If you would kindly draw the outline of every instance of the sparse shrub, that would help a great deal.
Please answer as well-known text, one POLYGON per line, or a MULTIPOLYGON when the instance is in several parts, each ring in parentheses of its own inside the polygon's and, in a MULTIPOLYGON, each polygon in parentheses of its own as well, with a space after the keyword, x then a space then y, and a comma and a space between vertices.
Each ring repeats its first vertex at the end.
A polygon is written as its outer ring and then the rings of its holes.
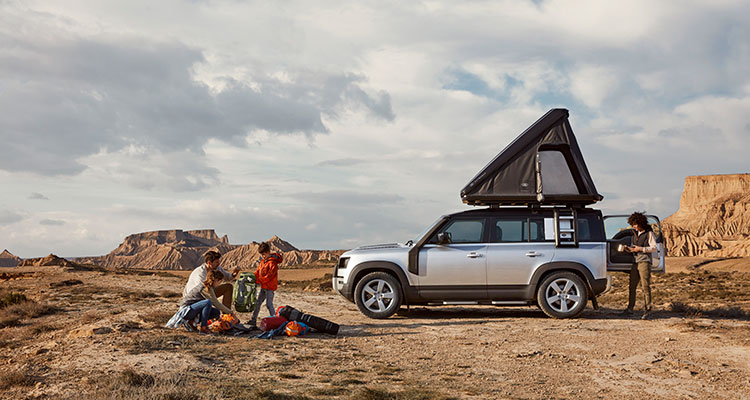
POLYGON ((90 310, 91 311, 86 311, 81 317, 81 322, 84 324, 88 324, 99 320, 101 316, 101 312, 90 310))
POLYGON ((161 297, 166 298, 174 298, 181 297, 181 295, 180 293, 168 290, 164 290, 159 293, 160 298, 161 297))
POLYGON ((392 392, 382 389, 364 387, 354 392, 350 398, 353 400, 432 400, 449 400, 456 399, 453 397, 448 397, 430 390, 418 388, 403 390, 405 391, 392 392))
POLYGON ((271 390, 266 389, 256 390, 256 391, 253 395, 248 397, 249 398, 261 400, 307 400, 310 398, 304 395, 294 394, 290 394, 278 393, 271 390))
POLYGON ((140 374, 131 368, 127 368, 120 373, 119 377, 120 381, 128 385, 133 386, 153 386, 155 382, 155 378, 151 375, 147 374, 140 374))
POLYGON ((19 303, 8 306, 4 308, 0 309, 0 328, 4 327, 17 325, 25 318, 33 318, 44 315, 53 313, 58 310, 54 307, 44 304, 37 303, 29 300, 26 300, 19 303))
POLYGON ((10 291, 0 294, 0 309, 6 308, 6 307, 28 301, 27 297, 21 293, 10 291))
POLYGON ((140 314, 140 316, 143 320, 145 322, 157 324, 163 327, 171 317, 175 311, 169 311, 152 309, 140 314))
POLYGON ((14 386, 30 386, 35 383, 34 378, 22 371, 10 371, 4 373, 0 375, 0 389, 4 390, 14 386))

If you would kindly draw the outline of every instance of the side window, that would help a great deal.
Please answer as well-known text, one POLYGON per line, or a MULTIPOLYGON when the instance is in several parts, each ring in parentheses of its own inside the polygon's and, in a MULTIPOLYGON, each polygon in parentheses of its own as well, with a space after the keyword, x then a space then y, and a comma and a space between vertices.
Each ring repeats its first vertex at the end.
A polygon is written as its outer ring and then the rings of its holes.
MULTIPOLYGON (((439 231, 450 234, 452 243, 481 243, 484 229, 484 219, 478 219, 466 220, 464 219, 454 220, 448 223, 446 227, 439 231)), ((430 243, 437 243, 437 234, 431 238, 430 243)))
POLYGON ((535 242, 543 242, 547 240, 545 237, 545 226, 544 219, 540 218, 532 218, 529 222, 529 229, 530 241, 535 242))
POLYGON ((584 218, 577 218, 578 228, 578 241, 591 241, 592 238, 590 225, 588 219, 584 218))
POLYGON ((496 243, 517 242, 523 242, 527 241, 527 220, 524 218, 505 218, 501 219, 497 219, 493 227, 494 231, 492 233, 492 241, 496 243))

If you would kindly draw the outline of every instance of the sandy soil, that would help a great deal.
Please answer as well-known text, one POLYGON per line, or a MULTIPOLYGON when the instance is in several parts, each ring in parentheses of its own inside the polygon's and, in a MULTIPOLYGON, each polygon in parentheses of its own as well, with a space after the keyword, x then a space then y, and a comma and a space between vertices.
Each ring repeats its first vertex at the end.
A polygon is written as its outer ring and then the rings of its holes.
MULTIPOLYGON (((0 289, 15 291, 58 308, 53 314, 24 319, 16 325, 0 329, 0 385, 0 397, 5 398, 188 398, 256 398, 279 399, 329 398, 483 399, 492 398, 548 399, 653 398, 750 398, 750 273, 685 267, 684 271, 654 277, 655 319, 645 321, 616 314, 626 299, 626 275, 616 274, 616 289, 601 298, 602 310, 587 309, 580 319, 552 320, 535 308, 457 307, 413 308, 387 320, 370 320, 361 315, 354 304, 329 291, 308 292, 284 287, 277 292, 276 306, 286 304, 341 324, 339 336, 314 333, 302 338, 279 337, 272 340, 195 334, 161 327, 174 311, 185 279, 168 273, 128 274, 47 267, 16 271, 0 282, 0 289), (21 373, 29 379, 8 379, 21 373)), ((299 286, 318 288, 320 280, 299 286)))

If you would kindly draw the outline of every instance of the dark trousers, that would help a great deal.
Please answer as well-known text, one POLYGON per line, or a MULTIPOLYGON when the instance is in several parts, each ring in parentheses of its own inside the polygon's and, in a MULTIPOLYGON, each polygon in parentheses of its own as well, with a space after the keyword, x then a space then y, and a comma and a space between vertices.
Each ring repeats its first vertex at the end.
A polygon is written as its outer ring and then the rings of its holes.
POLYGON ((629 285, 628 309, 633 309, 636 302, 636 289, 640 281, 641 286, 644 297, 644 310, 651 311, 652 306, 651 289, 651 263, 647 262, 639 262, 631 266, 629 285))

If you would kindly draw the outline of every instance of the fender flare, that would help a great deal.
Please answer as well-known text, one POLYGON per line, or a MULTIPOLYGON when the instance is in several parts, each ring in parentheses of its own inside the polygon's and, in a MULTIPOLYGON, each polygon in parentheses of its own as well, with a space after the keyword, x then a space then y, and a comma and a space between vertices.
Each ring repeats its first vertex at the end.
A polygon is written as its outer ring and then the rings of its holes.
POLYGON ((568 261, 560 261, 554 262, 554 261, 542 265, 538 268, 536 270, 532 276, 530 283, 530 287, 534 289, 533 295, 536 296, 537 287, 542 277, 550 272, 557 271, 566 271, 564 270, 575 272, 583 276, 586 285, 590 295, 593 295, 592 284, 594 278, 592 273, 587 267, 580 263, 568 261))
POLYGON ((404 303, 408 304, 409 300, 415 299, 418 295, 418 292, 416 288, 410 285, 408 278, 402 268, 395 263, 388 261, 365 261, 353 267, 352 271, 350 272, 351 282, 351 287, 352 297, 353 297, 356 285, 362 277, 370 272, 379 271, 383 271, 391 273, 398 279, 404 298, 404 303))

